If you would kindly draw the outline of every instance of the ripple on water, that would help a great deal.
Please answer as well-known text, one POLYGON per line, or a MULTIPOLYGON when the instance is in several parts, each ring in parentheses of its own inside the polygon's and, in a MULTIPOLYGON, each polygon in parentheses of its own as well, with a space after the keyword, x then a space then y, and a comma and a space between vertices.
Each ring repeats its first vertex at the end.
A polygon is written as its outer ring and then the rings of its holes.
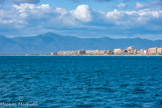
POLYGON ((97 57, 0 57, 0 102, 17 102, 19 98, 26 102, 33 102, 38 103, 38 106, 34 108, 46 108, 44 107, 51 108, 59 107, 68 108, 74 108, 78 107, 83 108, 114 108, 133 107, 138 108, 142 107, 153 108, 160 108, 162 105, 162 57, 97 57))

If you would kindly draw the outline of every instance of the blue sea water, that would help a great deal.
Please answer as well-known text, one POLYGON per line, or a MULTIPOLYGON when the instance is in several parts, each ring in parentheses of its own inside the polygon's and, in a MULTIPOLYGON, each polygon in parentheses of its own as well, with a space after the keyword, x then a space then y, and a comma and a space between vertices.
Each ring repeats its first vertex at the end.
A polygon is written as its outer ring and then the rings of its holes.
POLYGON ((162 57, 118 57, 114 56, 110 57, 102 57, 96 56, 88 57, 84 56, 74 57, 60 57, 52 56, 40 57, 42 56, 32 57, 27 56, 25 57, 18 56, 16 57, 0 57, 0 108, 22 108, 20 107, 45 108, 99 108, 162 108, 162 57), (23 103, 23 105, 18 105, 19 101, 23 103), (16 103, 13 105, 6 105, 10 103, 16 103), (30 104, 34 104, 33 106, 30 104))

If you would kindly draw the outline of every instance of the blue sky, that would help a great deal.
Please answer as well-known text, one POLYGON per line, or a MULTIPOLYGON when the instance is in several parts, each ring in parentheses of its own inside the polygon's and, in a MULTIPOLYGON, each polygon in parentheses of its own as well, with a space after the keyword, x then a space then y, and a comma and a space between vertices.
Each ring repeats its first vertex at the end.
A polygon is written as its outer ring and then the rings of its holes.
POLYGON ((10 37, 17 36, 33 36, 46 33, 47 32, 52 32, 60 34, 80 37, 84 38, 91 37, 97 38, 98 37, 125 38, 132 38, 136 37, 150 39, 154 40, 158 39, 162 39, 162 0, 0 0, 0 34, 10 37))

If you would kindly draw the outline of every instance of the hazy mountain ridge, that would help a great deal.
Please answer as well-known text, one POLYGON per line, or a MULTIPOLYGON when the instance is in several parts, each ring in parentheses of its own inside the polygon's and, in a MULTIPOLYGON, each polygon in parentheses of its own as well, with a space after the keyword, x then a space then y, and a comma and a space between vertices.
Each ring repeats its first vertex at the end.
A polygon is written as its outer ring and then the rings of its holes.
POLYGON ((162 47, 162 40, 158 40, 154 41, 145 39, 136 38, 130 39, 131 38, 125 39, 114 39, 106 37, 100 38, 81 38, 70 36, 64 36, 52 33, 47 33, 45 34, 32 37, 20 37, 8 38, 4 36, 0 35, 0 46, 1 44, 0 50, 0 54, 27 54, 25 53, 32 54, 43 54, 47 53, 60 51, 67 50, 81 50, 79 49, 88 50, 92 50, 97 49, 104 50, 108 50, 116 48, 126 48, 129 46, 134 46, 138 49, 147 49, 151 47, 162 47))

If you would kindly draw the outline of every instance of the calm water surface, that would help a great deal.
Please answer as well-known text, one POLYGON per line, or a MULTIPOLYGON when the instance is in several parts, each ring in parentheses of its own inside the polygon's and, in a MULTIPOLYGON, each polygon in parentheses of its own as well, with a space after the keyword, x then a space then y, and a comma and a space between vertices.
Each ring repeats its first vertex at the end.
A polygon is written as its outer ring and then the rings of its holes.
POLYGON ((57 107, 66 108, 122 108, 133 107, 138 108, 142 107, 147 108, 162 108, 162 57, 30 57, 0 57, 0 108, 7 108, 32 107, 30 106, 5 106, 1 104, 6 103, 16 103, 20 102, 27 103, 33 103, 38 105, 36 106, 31 106, 34 108, 53 108, 57 107))

